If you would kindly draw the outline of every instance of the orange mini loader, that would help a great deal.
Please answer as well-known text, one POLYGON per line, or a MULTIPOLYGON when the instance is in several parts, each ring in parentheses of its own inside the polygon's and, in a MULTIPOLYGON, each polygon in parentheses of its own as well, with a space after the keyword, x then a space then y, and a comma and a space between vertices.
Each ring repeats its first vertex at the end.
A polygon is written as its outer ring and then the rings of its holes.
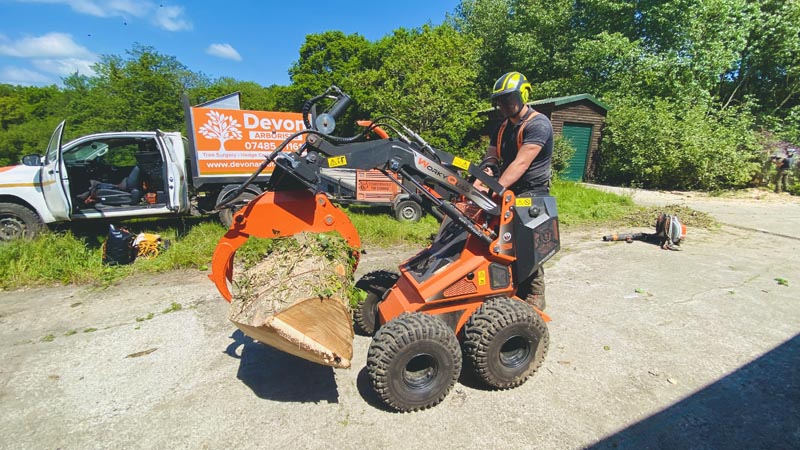
MULTIPOLYGON (((355 250, 360 246, 359 235, 345 214, 317 190, 320 168, 333 167, 380 170, 392 181, 397 173, 417 188, 400 187, 413 196, 424 195, 445 217, 432 244, 401 265, 398 272, 379 271, 367 274, 355 284, 368 294, 354 307, 353 320, 358 330, 373 337, 367 356, 367 369, 376 393, 388 406, 401 411, 412 411, 434 406, 445 398, 461 373, 462 362, 490 387, 504 389, 521 385, 540 367, 548 349, 547 315, 515 297, 519 281, 526 279, 561 248, 555 198, 548 196, 516 196, 470 162, 431 147, 415 133, 390 116, 375 120, 361 134, 347 138, 332 136, 336 120, 351 100, 335 86, 305 103, 303 114, 307 129, 297 134, 307 134, 307 143, 297 152, 281 152, 283 145, 268 156, 252 178, 272 162, 276 165, 267 190, 234 215, 233 225, 218 245, 213 258, 211 279, 225 298, 231 300, 228 284, 232 279, 234 252, 251 236, 274 238, 302 232, 338 231, 355 250), (335 102, 324 114, 316 115, 316 104, 322 101, 335 102), (477 178, 489 188, 488 194, 474 187, 471 178, 477 178), (376 129, 379 138, 366 139, 376 129), (443 197, 432 190, 449 194, 443 197), (392 138, 384 130, 392 130, 392 138)), ((245 191, 247 182, 224 203, 233 203, 239 193, 245 191)))

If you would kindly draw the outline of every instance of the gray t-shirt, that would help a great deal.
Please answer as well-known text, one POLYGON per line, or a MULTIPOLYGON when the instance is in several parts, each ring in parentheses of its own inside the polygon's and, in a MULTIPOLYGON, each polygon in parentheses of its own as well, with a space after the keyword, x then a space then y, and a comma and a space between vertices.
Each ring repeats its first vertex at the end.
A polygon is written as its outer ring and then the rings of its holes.
MULTIPOLYGON (((527 122, 523 131, 522 143, 540 145, 542 148, 527 170, 511 188, 512 191, 518 194, 525 191, 547 189, 551 174, 551 165, 553 149, 553 133, 551 121, 541 112, 527 122)), ((501 162, 500 169, 502 174, 516 157, 518 152, 517 139, 520 125, 524 121, 524 117, 519 123, 513 126, 509 123, 503 133, 502 140, 502 146, 498 146, 497 139, 500 125, 490 137, 490 145, 498 147, 501 162)), ((533 114, 532 107, 528 114, 533 114)))

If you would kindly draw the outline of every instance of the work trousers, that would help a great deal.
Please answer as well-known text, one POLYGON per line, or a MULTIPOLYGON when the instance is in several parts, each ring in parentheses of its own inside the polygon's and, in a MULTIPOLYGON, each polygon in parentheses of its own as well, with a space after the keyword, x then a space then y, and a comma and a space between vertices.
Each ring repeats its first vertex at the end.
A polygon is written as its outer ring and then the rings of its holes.
POLYGON ((775 192, 778 193, 782 192, 782 190, 788 190, 789 186, 789 181, 791 170, 789 169, 778 169, 776 177, 775 186, 775 192))

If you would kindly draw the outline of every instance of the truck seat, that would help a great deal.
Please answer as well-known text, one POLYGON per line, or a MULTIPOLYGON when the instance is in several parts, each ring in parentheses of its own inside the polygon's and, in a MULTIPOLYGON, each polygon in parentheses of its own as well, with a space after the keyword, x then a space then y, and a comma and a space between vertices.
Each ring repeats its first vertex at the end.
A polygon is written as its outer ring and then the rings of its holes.
POLYGON ((91 186, 88 197, 91 199, 88 203, 102 204, 108 206, 120 206, 137 205, 141 201, 143 193, 142 193, 141 170, 138 166, 134 166, 129 175, 118 184, 102 183, 91 179, 91 186))

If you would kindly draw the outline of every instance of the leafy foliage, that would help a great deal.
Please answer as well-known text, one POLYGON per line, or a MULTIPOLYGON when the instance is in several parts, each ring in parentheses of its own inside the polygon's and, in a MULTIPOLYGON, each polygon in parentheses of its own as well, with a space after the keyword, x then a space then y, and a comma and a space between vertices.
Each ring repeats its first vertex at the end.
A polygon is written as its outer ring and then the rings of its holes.
POLYGON ((566 171, 569 167, 570 161, 576 150, 570 145, 569 141, 559 135, 554 137, 554 142, 552 160, 552 171, 557 175, 566 171))
POLYGON ((631 184, 646 188, 663 188, 711 190, 746 186, 758 169, 759 153, 753 134, 748 131, 752 125, 752 116, 745 108, 729 108, 725 110, 716 110, 700 104, 687 107, 664 99, 658 99, 648 105, 634 99, 619 99, 615 108, 609 115, 606 126, 605 144, 601 154, 601 178, 608 182, 618 184, 631 184))
POLYGON ((410 32, 399 32, 387 39, 384 62, 379 69, 368 70, 357 76, 357 82, 367 87, 365 94, 361 100, 367 110, 372 111, 374 116, 390 115, 396 117, 421 135, 435 147, 456 151, 470 130, 481 125, 477 113, 481 106, 474 93, 477 87, 477 55, 474 50, 477 42, 468 36, 462 35, 447 24, 437 27, 426 26, 410 32))

